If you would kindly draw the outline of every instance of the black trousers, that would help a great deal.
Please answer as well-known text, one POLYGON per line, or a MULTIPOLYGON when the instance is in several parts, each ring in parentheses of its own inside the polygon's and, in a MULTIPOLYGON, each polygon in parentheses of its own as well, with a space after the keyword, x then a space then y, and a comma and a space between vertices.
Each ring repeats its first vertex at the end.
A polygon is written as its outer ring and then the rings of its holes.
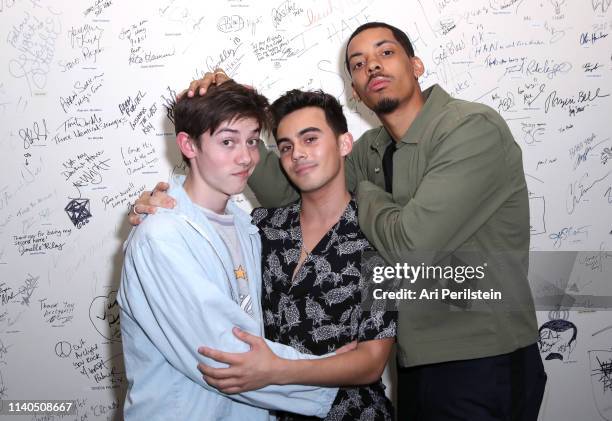
POLYGON ((537 345, 537 343, 510 353, 491 357, 426 365, 409 368, 398 367, 398 421, 446 421, 454 420, 477 421, 536 421, 542 400, 546 381, 546 376, 537 345))

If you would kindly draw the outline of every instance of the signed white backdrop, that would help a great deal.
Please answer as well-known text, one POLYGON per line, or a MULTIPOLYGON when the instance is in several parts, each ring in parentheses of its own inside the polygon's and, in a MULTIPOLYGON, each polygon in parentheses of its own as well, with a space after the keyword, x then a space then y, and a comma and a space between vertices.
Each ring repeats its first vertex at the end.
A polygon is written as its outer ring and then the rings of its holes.
MULTIPOLYGON (((122 361, 116 293, 122 257, 121 244, 129 229, 125 216, 129 203, 159 180, 164 180, 181 165, 166 107, 189 81, 218 66, 239 81, 255 86, 272 100, 290 88, 322 89, 340 98, 356 137, 377 122, 374 115, 350 99, 350 85, 343 67, 343 42, 359 24, 382 19, 407 31, 427 69, 420 81, 423 87, 438 83, 455 96, 490 104, 505 117, 523 151, 530 196, 533 250, 596 250, 581 261, 587 274, 568 287, 575 293, 611 296, 610 284, 612 233, 612 19, 611 0, 424 0, 402 1, 342 0, 266 1, 244 0, 195 1, 177 0, 121 1, 105 0, 0 0, 0 238, 0 398, 5 399, 69 399, 77 401, 77 414, 61 419, 88 420, 120 419, 126 381, 122 361)), ((539 313, 540 322, 563 317, 577 326, 577 338, 567 359, 546 361, 549 380, 541 416, 544 420, 612 420, 612 328, 610 311, 561 313, 539 313)), ((248 208, 255 203, 237 197, 248 208)))

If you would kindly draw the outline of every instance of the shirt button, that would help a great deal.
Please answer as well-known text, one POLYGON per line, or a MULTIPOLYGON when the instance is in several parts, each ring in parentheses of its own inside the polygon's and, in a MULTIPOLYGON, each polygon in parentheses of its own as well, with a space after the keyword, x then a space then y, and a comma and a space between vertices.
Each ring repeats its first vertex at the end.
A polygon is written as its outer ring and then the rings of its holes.
POLYGON ((380 172, 380 168, 378 167, 377 167, 374 169, 375 173, 379 173, 380 172))

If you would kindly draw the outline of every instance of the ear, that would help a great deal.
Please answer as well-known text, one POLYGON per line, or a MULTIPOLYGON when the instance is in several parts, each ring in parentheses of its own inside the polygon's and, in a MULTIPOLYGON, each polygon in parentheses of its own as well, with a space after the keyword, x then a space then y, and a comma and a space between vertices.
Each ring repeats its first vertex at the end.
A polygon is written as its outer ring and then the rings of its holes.
POLYGON ((353 146, 353 137, 351 133, 347 132, 339 136, 338 140, 338 144, 340 151, 341 156, 344 157, 348 155, 352 150, 353 146))
POLYGON ((425 68, 424 70, 424 65, 420 58, 415 56, 411 58, 412 65, 413 69, 413 74, 415 78, 416 79, 417 79, 424 74, 425 68))
POLYGON ((361 98, 360 97, 356 91, 354 87, 354 83, 351 83, 352 92, 352 96, 355 101, 357 102, 361 102, 361 98))
POLYGON ((198 149, 193 140, 187 133, 183 132, 179 132, 176 137, 176 142, 179 149, 183 155, 189 159, 193 158, 197 155, 198 149))

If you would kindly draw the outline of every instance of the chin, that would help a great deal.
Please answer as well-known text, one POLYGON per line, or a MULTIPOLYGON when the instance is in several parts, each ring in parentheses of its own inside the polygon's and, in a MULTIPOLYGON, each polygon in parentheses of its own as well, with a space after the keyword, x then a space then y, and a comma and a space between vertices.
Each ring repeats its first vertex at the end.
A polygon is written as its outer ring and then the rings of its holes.
POLYGON ((246 187, 246 183, 243 184, 243 185, 228 187, 226 189, 224 193, 230 196, 236 195, 242 193, 246 187))
POLYGON ((311 182, 309 183, 305 183, 297 184, 299 183, 294 183, 298 188, 301 193, 308 193, 319 190, 320 189, 325 185, 325 183, 315 182, 311 182))
POLYGON ((395 111, 399 105, 399 100, 395 98, 383 97, 371 108, 376 114, 388 114, 395 111))

